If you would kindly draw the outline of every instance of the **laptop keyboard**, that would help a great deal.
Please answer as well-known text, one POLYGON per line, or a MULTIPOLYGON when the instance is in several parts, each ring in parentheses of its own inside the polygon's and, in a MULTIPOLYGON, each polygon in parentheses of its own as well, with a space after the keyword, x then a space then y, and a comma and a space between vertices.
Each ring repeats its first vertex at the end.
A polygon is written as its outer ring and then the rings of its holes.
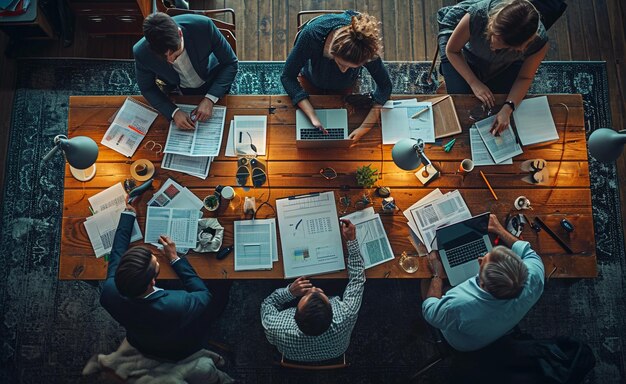
POLYGON ((485 255, 488 250, 482 238, 474 241, 452 249, 446 249, 446 256, 448 260, 450 267, 458 266, 459 265, 478 258, 485 255))
POLYGON ((333 128, 325 129, 329 132, 326 134, 322 133, 319 129, 315 128, 306 128, 300 130, 300 136, 301 140, 340 140, 345 139, 344 134, 344 130, 340 128, 333 128))

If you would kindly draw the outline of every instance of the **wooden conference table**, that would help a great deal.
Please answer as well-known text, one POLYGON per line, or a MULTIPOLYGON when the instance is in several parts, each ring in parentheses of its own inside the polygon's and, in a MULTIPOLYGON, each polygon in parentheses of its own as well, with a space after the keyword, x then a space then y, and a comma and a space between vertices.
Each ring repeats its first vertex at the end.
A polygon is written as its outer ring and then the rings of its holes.
MULTIPOLYGON (((471 124, 468 111, 480 104, 473 96, 453 96, 462 129, 451 152, 445 153, 442 146, 426 144, 426 153, 443 175, 424 188, 412 172, 402 171, 391 160, 391 145, 381 145, 381 129, 376 126, 351 149, 322 148, 314 149, 296 149, 295 144, 295 110, 287 96, 227 96, 219 103, 228 107, 226 121, 230 121, 234 115, 268 115, 267 156, 261 158, 267 161, 268 182, 261 189, 235 187, 237 197, 228 205, 222 204, 216 213, 205 213, 204 217, 217 217, 225 228, 224 245, 233 243, 233 221, 244 219, 242 208, 244 196, 256 196, 257 205, 268 198, 275 207, 275 199, 308 192, 334 190, 339 212, 344 210, 339 201, 340 196, 349 195, 353 204, 347 213, 355 211, 354 203, 367 191, 372 195, 375 209, 380 211, 381 199, 374 196, 374 189, 364 190, 355 183, 355 171, 358 166, 370 164, 383 173, 378 185, 389 186, 399 208, 405 209, 435 188, 440 188, 444 193, 458 188, 473 215, 491 210, 503 222, 508 212, 517 212, 512 204, 517 196, 524 195, 531 200, 534 211, 524 211, 531 221, 536 215, 541 218, 570 245, 576 254, 569 255, 543 230, 536 234, 528 225, 522 235, 543 258, 548 276, 568 278, 595 277, 597 273, 595 245, 582 99, 580 95, 550 95, 548 98, 560 138, 559 142, 524 148, 524 153, 515 158, 513 165, 479 167, 487 176, 499 199, 495 200, 485 185, 477 169, 464 177, 457 173, 460 160, 471 157, 468 128, 471 124), (551 184, 559 171, 555 187, 531 185, 521 180, 527 173, 520 170, 520 162, 541 157, 548 162, 551 184), (318 173, 322 167, 333 167, 339 175, 336 179, 327 180, 318 173), (562 229, 558 222, 566 216, 577 228, 570 234, 562 229), (566 142, 563 147, 566 118, 567 124, 566 142), (569 107, 569 114, 561 103, 569 107)), ((163 182, 171 177, 194 192, 201 199, 210 194, 217 185, 236 185, 236 159, 223 156, 227 138, 227 127, 223 136, 221 155, 211 165, 209 177, 205 180, 179 173, 160 169, 161 156, 140 147, 131 160, 101 145, 95 178, 83 184, 72 177, 66 168, 59 279, 105 279, 107 264, 104 258, 95 258, 83 224, 89 213, 88 197, 130 177, 130 164, 136 159, 147 158, 157 165, 157 179, 163 182)), ((68 137, 87 135, 99 143, 109 125, 108 120, 123 103, 124 96, 72 96, 70 100, 68 137)), ((389 237, 396 259, 367 270, 367 278, 425 278, 431 276, 425 257, 419 258, 420 266, 416 273, 410 274, 401 269, 397 261, 403 251, 413 255, 415 251, 408 238, 409 230, 401 210, 393 214, 382 214, 382 220, 389 237)), ((203 279, 247 279, 284 278, 282 260, 274 263, 273 270, 234 272, 233 254, 218 262, 213 254, 198 254, 191 252, 187 257, 203 279)), ((340 96, 311 96, 311 102, 318 108, 348 107, 350 129, 358 128, 369 109, 346 105, 340 96)), ((160 115, 144 140, 164 144, 170 123, 160 115)), ((147 202, 155 190, 144 193, 137 204, 139 225, 144 229, 147 202)), ((175 278, 175 274, 166 262, 162 262, 160 278, 175 278)), ((273 211, 265 205, 257 214, 257 218, 275 217, 273 211)), ((176 101, 193 104, 200 100, 196 97, 181 97, 176 101)), ((326 278, 347 277, 347 271, 319 276, 326 278)), ((433 96, 417 95, 422 100, 433 96)))

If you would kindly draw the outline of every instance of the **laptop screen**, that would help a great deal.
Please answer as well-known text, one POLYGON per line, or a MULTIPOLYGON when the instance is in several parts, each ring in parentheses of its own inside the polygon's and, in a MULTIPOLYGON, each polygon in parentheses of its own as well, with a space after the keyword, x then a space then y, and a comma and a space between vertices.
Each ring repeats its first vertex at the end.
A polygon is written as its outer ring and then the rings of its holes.
POLYGON ((450 249, 458 247, 483 237, 487 232, 489 220, 489 212, 485 213, 452 225, 437 229, 437 242, 440 249, 450 249))

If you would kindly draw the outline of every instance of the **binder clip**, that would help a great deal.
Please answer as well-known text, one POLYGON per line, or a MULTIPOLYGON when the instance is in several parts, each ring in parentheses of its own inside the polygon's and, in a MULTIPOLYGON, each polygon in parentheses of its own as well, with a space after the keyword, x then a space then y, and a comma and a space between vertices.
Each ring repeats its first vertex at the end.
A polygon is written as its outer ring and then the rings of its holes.
POLYGON ((446 153, 450 152, 454 145, 456 141, 456 139, 453 139, 444 145, 444 150, 446 153))

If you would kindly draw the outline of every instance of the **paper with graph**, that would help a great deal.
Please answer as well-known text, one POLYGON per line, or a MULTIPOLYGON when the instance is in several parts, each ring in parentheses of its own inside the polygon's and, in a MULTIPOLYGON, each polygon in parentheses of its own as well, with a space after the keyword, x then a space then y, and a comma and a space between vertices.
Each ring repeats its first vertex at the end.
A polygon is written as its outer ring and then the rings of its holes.
POLYGON ((349 219, 356 227, 356 234, 359 246, 364 262, 365 269, 367 269, 394 259, 394 255, 379 214, 375 213, 373 207, 369 207, 364 210, 358 211, 343 217, 345 219, 349 219))
POLYGON ((234 241, 235 247, 234 260, 234 267, 235 271, 255 270, 271 269, 274 256, 274 252, 276 252, 276 241, 275 219, 251 220, 234 221, 234 241))
POLYGON ((283 199, 277 199, 276 205, 282 249, 282 253, 285 273, 286 278, 314 275, 346 269, 334 194, 333 192, 324 192, 304 195, 293 196, 283 199))

